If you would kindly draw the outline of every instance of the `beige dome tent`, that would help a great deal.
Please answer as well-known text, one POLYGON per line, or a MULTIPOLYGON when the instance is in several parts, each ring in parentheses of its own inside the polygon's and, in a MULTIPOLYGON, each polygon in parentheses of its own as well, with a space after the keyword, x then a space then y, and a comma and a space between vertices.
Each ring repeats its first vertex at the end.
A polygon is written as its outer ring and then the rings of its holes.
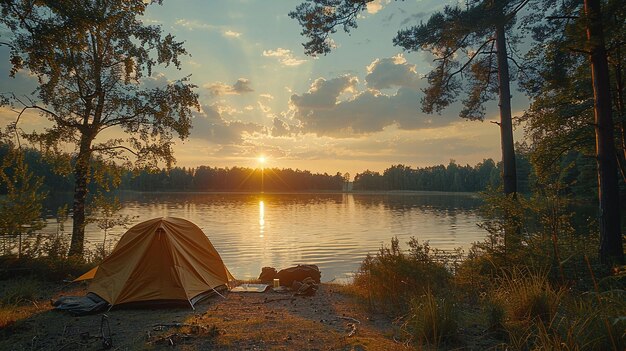
POLYGON ((168 217, 149 220, 135 225, 124 234, 111 253, 101 264, 74 281, 93 279, 89 287, 88 291, 96 294, 112 305, 135 302, 158 301, 188 301, 192 308, 198 300, 218 287, 227 285, 233 277, 225 266, 220 256, 207 237, 198 226, 184 219, 168 217))

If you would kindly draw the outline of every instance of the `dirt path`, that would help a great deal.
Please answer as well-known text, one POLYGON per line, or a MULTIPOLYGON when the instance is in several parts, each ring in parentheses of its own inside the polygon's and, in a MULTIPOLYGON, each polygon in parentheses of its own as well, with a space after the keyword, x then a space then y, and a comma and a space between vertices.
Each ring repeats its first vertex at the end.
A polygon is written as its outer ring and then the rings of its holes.
POLYGON ((408 348, 393 341, 394 332, 391 322, 382 315, 374 315, 365 311, 348 296, 340 292, 337 286, 322 284, 316 295, 311 297, 294 297, 289 293, 281 293, 270 291, 263 293, 227 293, 224 298, 215 296, 197 305, 195 311, 187 308, 116 310, 107 311, 105 320, 101 314, 77 317, 42 306, 37 313, 1 331, 0 350, 103 350, 103 335, 108 337, 107 321, 111 333, 110 338, 113 350, 159 350, 163 349, 192 350, 402 350, 408 348))

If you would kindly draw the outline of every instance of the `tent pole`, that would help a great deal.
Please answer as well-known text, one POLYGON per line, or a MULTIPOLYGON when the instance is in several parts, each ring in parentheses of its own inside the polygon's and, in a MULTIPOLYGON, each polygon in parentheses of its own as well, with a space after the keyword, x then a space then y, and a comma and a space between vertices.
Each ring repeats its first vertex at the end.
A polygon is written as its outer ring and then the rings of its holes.
POLYGON ((226 299, 226 297, 220 293, 214 288, 212 288, 213 291, 220 296, 225 299, 226 299))

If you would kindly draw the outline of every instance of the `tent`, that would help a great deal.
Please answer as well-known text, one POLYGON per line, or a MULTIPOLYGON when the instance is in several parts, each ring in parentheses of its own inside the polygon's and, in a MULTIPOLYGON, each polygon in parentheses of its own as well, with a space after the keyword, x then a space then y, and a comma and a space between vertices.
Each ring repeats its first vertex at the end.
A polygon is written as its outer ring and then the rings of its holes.
POLYGON ((171 217, 163 217, 149 220, 138 224, 129 229, 121 238, 109 256, 98 266, 79 277, 75 281, 92 279, 88 291, 97 295, 112 305, 141 302, 187 302, 193 307, 196 302, 219 287, 227 286, 228 282, 234 279, 224 264, 220 256, 208 238, 198 226, 184 219, 171 217))

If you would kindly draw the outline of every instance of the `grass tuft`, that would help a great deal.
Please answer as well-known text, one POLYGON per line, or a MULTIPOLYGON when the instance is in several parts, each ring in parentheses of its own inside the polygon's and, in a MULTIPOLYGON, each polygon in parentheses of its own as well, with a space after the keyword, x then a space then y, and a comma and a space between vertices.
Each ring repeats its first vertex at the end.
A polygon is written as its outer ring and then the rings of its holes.
POLYGON ((436 297, 432 292, 428 291, 423 295, 412 299, 410 305, 409 315, 405 324, 406 329, 412 337, 414 341, 424 342, 437 348, 444 343, 449 343, 455 341, 458 335, 458 312, 454 303, 449 299, 436 297))
POLYGON ((40 288, 40 283, 32 278, 23 278, 6 285, 5 286, 0 297, 0 306, 15 306, 22 305, 27 302, 35 300, 40 288))
POLYGON ((505 307, 507 317, 513 321, 529 322, 535 319, 538 319, 546 323, 552 320, 555 316, 566 292, 564 288, 553 288, 549 282, 546 274, 539 272, 534 272, 528 269, 522 268, 514 268, 509 273, 505 273, 500 277, 498 287, 495 292, 495 297, 496 301, 505 307))

